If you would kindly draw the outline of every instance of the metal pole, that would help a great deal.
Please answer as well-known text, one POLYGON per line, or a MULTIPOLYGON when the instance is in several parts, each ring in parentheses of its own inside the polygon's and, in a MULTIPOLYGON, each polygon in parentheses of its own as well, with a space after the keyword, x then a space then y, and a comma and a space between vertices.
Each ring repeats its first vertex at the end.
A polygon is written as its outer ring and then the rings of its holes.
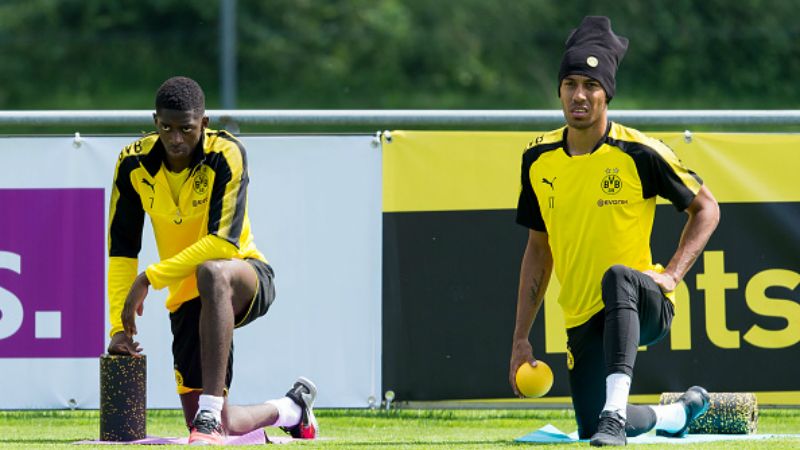
POLYGON ((236 52, 236 11, 237 9, 236 0, 220 0, 220 16, 219 20, 220 36, 220 57, 219 62, 220 66, 221 96, 222 109, 236 109, 237 70, 236 65, 237 61, 236 52))
MULTIPOLYGON (((368 127, 376 130, 393 129, 435 128, 448 129, 490 129, 497 127, 525 130, 541 130, 545 127, 556 127, 565 124, 561 110, 207 110, 208 114, 214 124, 227 123, 276 127, 337 127, 344 130, 348 127, 368 127)), ((800 110, 611 110, 608 115, 611 119, 630 126, 672 126, 679 129, 699 125, 741 125, 800 126, 800 110)), ((38 110, 0 111, 0 126, 115 126, 152 127, 152 110, 38 110)))

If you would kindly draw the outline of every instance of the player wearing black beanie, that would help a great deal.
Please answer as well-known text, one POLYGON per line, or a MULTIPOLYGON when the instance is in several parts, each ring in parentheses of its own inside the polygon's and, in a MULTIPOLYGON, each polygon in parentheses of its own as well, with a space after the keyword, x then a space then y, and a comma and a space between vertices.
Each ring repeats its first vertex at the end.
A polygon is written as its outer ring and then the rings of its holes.
POLYGON ((628 40, 613 33, 608 17, 587 16, 569 36, 559 70, 559 95, 566 125, 536 137, 522 156, 521 185, 516 221, 530 230, 521 266, 509 380, 516 394, 520 393, 514 377, 521 364, 536 364, 530 339, 530 329, 541 306, 551 273, 555 273, 561 285, 558 301, 566 324, 569 381, 579 436, 596 446, 625 445, 628 438, 654 429, 670 437, 682 437, 691 423, 709 407, 709 395, 702 387, 692 386, 673 404, 648 406, 627 404, 639 345, 655 345, 668 334, 674 315, 675 290, 708 241, 719 220, 719 205, 698 175, 688 169, 665 143, 608 119, 608 103, 616 93, 615 73, 628 47, 628 40), (650 245, 657 196, 667 200, 689 216, 675 251, 665 268, 652 259, 650 245))

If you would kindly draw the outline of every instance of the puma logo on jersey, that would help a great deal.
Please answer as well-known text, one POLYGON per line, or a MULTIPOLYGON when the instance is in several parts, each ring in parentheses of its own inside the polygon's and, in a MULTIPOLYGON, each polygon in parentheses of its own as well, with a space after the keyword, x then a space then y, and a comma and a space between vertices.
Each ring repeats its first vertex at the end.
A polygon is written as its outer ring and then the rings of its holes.
POLYGON ((554 182, 556 178, 555 176, 552 181, 545 179, 547 178, 542 178, 542 183, 549 185, 551 188, 552 189, 554 190, 554 182))
POLYGON ((149 182, 147 179, 143 178, 142 179, 141 181, 145 184, 150 187, 153 192, 154 192, 155 186, 154 184, 149 182))

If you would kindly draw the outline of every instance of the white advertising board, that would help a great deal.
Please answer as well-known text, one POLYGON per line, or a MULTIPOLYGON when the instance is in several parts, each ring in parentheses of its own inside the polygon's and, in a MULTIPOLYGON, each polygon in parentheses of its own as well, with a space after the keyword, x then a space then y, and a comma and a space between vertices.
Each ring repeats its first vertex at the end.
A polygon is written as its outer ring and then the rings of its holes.
MULTIPOLYGON (((380 399, 381 371, 381 147, 372 135, 241 136, 248 153, 250 177, 249 214, 257 245, 275 270, 277 298, 267 315, 235 332, 234 380, 229 399, 234 403, 255 403, 282 396, 300 374, 313 379, 319 388, 318 407, 366 407, 370 396, 380 399)), ((0 409, 99 408, 99 357, 109 342, 105 272, 107 266, 106 233, 109 196, 115 162, 121 148, 136 137, 88 137, 75 146, 73 137, 0 137, 0 215, 0 385, 9 387, 0 398, 0 409)), ((166 291, 151 291, 138 324, 139 336, 148 363, 147 402, 148 408, 179 408, 173 373, 168 313, 164 306, 166 291)), ((139 259, 140 270, 158 259, 148 220, 139 259)))

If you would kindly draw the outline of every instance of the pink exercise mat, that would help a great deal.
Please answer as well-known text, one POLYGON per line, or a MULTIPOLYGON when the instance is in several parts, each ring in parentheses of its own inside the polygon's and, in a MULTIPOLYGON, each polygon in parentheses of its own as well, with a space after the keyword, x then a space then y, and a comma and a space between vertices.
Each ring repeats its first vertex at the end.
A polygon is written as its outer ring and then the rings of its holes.
MULTIPOLYGON (((290 442, 294 439, 288 436, 268 437, 264 430, 259 429, 240 436, 230 436, 226 437, 225 445, 258 445, 270 443, 277 444, 285 444, 290 442)), ((151 436, 140 440, 123 442, 115 441, 85 440, 74 443, 77 444, 101 444, 152 445, 172 445, 176 444, 180 445, 184 445, 188 443, 188 437, 176 438, 170 438, 151 436)))

